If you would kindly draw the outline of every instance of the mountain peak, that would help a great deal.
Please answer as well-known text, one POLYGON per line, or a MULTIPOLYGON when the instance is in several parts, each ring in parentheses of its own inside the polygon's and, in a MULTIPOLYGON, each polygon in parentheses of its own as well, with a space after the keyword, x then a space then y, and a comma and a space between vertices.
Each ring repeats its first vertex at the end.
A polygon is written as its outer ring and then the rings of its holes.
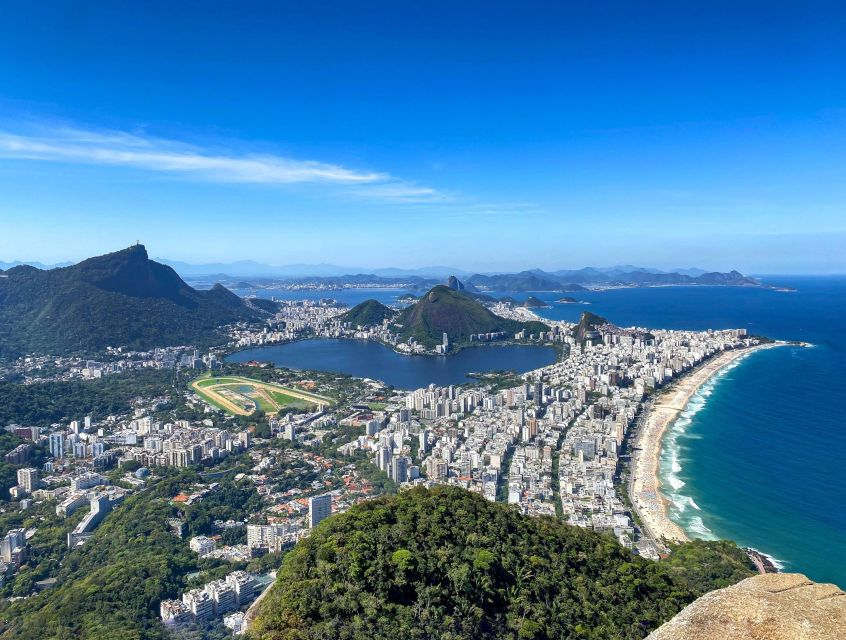
POLYGON ((172 268, 150 260, 144 245, 136 244, 116 252, 90 258, 72 266, 44 271, 29 267, 16 268, 6 272, 0 282, 0 322, 11 328, 9 334, 13 339, 0 342, 0 355, 33 352, 58 354, 95 351, 106 346, 124 345, 136 348, 205 342, 219 339, 219 326, 235 321, 261 318, 261 312, 247 305, 236 295, 219 285, 208 291, 197 291, 185 283, 172 268))
POLYGON ((451 289, 459 291, 463 291, 465 288, 463 283, 454 275, 450 275, 447 282, 447 286, 451 289))
POLYGON ((355 326, 370 326, 381 325, 384 320, 393 318, 396 314, 392 309, 374 299, 369 299, 359 304, 340 316, 341 321, 350 323, 355 326))
POLYGON ((87 259, 64 270, 66 275, 86 282, 104 290, 119 293, 133 297, 150 298, 164 297, 183 306, 191 289, 176 273, 172 268, 150 260, 144 245, 137 244, 119 251, 87 259))
POLYGON ((530 333, 549 329, 540 323, 523 323, 497 316, 466 292, 457 290, 445 285, 437 285, 415 303, 402 311, 396 321, 402 328, 401 335, 405 338, 413 338, 423 345, 430 347, 441 343, 444 332, 448 335, 451 342, 469 341, 471 335, 477 334, 503 332, 509 335, 528 327, 530 333))
POLYGON ((129 253, 133 255, 137 255, 142 256, 146 259, 148 258, 148 254, 145 246, 139 242, 128 247, 124 251, 129 253))

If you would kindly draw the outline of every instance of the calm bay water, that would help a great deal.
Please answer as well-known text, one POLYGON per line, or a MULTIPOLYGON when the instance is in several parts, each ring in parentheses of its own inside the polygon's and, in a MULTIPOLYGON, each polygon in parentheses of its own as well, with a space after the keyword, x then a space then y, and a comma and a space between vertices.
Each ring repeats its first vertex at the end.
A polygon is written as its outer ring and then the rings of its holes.
MULTIPOLYGON (((662 481, 672 502, 670 515, 693 536, 729 538, 773 556, 788 570, 802 572, 815 580, 846 584, 846 421, 842 416, 846 400, 846 277, 769 277, 765 280, 797 288, 793 293, 726 287, 668 287, 565 294, 591 304, 553 304, 562 294, 532 293, 553 306, 537 312, 544 317, 574 321, 587 309, 619 325, 674 329, 744 328, 774 338, 812 342, 813 348, 783 347, 753 354, 715 378, 691 401, 685 414, 668 433, 661 467, 662 481)), ((350 343, 362 348, 374 347, 387 351, 376 356, 379 367, 355 374, 381 378, 401 387, 416 387, 431 382, 460 382, 457 372, 444 373, 438 368, 451 368, 451 358, 428 361, 400 356, 378 345, 350 343)), ((299 292, 296 297, 333 297, 351 305, 371 297, 390 304, 405 291, 377 289, 325 293, 299 292)), ((496 349, 472 349, 455 357, 490 356, 496 349)), ((487 369, 480 362, 455 367, 463 373, 487 369)), ((499 360, 489 369, 521 367, 499 360)), ((310 367, 315 362, 299 354, 301 367, 310 367)), ((529 293, 499 293, 523 300, 529 293)), ((285 292, 274 292, 280 298, 295 297, 285 292)), ((526 369, 541 365, 533 361, 526 369)))
POLYGON ((399 354, 390 348, 378 343, 355 340, 329 339, 312 339, 286 344, 252 348, 233 354, 226 359, 233 362, 244 362, 255 360, 271 362, 275 365, 298 369, 310 369, 341 372, 356 376, 381 380, 402 389, 417 389, 433 383, 440 385, 460 384, 470 381, 466 374, 506 369, 523 372, 555 363, 556 353, 551 347, 512 345, 467 348, 449 357, 433 356, 411 356, 399 354))

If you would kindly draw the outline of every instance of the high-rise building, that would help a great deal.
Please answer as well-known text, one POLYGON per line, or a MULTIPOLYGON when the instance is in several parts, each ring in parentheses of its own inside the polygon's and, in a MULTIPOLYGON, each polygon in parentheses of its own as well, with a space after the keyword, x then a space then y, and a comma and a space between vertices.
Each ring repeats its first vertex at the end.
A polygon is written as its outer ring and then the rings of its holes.
POLYGON ((25 560, 26 554, 26 549, 25 528, 19 528, 17 529, 12 529, 0 541, 0 560, 8 563, 12 563, 19 565, 25 560))
POLYGON ((407 470, 410 462, 408 458, 404 456, 398 456, 393 459, 391 467, 391 479, 397 484, 405 482, 408 478, 407 474, 407 470))
POLYGON ((242 605, 251 600, 255 594, 256 583, 251 574, 245 571, 239 570, 231 573, 226 577, 226 581, 234 588, 236 598, 236 602, 238 606, 242 605))
POLYGON ((381 446, 377 451, 377 465, 379 469, 383 471, 388 472, 392 456, 391 448, 387 446, 381 446))
POLYGON ((56 432, 49 434, 49 447, 51 455, 57 459, 61 459, 65 457, 64 450, 64 434, 56 432))
POLYGON ((7 453, 4 457, 5 462, 12 464, 21 465, 27 462, 31 457, 33 448, 31 444, 27 443, 22 443, 7 453))
POLYGON ((24 489, 28 493, 32 493, 39 485, 39 475, 37 470, 33 468, 25 468, 17 470, 17 477, 18 485, 24 489))
POLYGON ((366 432, 365 430, 367 436, 372 436, 376 435, 379 431, 381 427, 381 421, 375 419, 367 421, 366 426, 366 432))
POLYGON ((222 579, 210 582, 205 587, 207 592, 211 595, 214 605, 214 615, 219 616, 236 608, 236 596, 234 587, 229 581, 222 579))
POLYGON ((313 528, 323 520, 331 515, 331 495, 325 494, 320 496, 316 496, 309 498, 309 504, 308 523, 310 528, 313 528))
POLYGON ((196 620, 208 620, 213 617, 214 609, 214 601, 212 596, 204 588, 196 588, 182 594, 183 603, 188 607, 196 620))

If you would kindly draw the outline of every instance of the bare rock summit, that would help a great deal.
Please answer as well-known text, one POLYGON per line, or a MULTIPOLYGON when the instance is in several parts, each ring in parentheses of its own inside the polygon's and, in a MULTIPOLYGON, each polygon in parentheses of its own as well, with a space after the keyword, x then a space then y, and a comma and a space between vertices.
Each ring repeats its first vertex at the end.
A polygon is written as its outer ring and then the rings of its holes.
POLYGON ((800 574, 765 574, 746 579, 733 586, 708 593, 689 605, 672 619, 648 636, 648 640, 846 640, 846 594, 833 584, 817 584, 800 574))

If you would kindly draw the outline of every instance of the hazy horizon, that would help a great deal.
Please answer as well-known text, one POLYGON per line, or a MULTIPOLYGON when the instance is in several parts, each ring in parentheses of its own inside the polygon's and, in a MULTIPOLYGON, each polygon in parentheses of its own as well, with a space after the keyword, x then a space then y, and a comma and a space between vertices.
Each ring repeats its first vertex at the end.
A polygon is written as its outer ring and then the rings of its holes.
POLYGON ((531 7, 455 2, 446 7, 370 2, 354 7, 278 4, 258 13, 225 3, 198 10, 191 3, 120 8, 66 4, 7 6, 0 29, 0 203, 0 258, 54 263, 109 252, 142 240, 155 255, 196 264, 250 259, 269 264, 364 264, 376 268, 455 264, 468 271, 577 268, 592 264, 635 264, 668 270, 684 265, 749 273, 846 273, 846 182, 842 181, 846 144, 846 84, 838 81, 846 50, 833 6, 712 5, 708 12, 675 3, 598 7, 540 3, 531 7))
MULTIPOLYGON (((827 276, 846 275, 846 270, 821 272, 803 271, 765 272, 745 271, 729 264, 722 267, 707 268, 697 264, 677 265, 673 267, 663 267, 652 264, 621 263, 607 264, 597 262, 574 265, 552 265, 545 267, 529 264, 511 269, 468 269, 458 264, 425 264, 343 265, 330 262, 268 263, 248 257, 202 262, 191 262, 167 256, 154 255, 145 244, 150 259, 168 264, 178 270, 177 266, 200 268, 208 266, 221 267, 252 264, 264 269, 280 269, 279 275, 290 275, 281 272, 286 269, 298 269, 302 271, 291 276, 351 275, 384 271, 419 272, 435 276, 439 271, 449 272, 460 277, 479 273, 483 274, 510 273, 540 269, 549 272, 590 268, 602 270, 618 268, 622 269, 631 268, 655 270, 670 273, 680 273, 688 271, 718 272, 741 271, 744 275, 757 276, 781 276, 790 275, 827 276), (319 269, 314 272, 303 271, 309 268, 319 269)), ((102 254, 94 253, 75 260, 59 260, 54 262, 38 259, 10 259, 0 256, 0 270, 4 265, 27 264, 45 268, 56 268, 75 264, 82 260, 102 254)), ((102 253, 111 253, 128 247, 120 247, 102 253)), ((191 275, 215 275, 211 272, 198 273, 191 275)), ((251 275, 257 276, 263 274, 256 273, 251 275)), ((227 275, 239 275, 235 273, 227 275)))

